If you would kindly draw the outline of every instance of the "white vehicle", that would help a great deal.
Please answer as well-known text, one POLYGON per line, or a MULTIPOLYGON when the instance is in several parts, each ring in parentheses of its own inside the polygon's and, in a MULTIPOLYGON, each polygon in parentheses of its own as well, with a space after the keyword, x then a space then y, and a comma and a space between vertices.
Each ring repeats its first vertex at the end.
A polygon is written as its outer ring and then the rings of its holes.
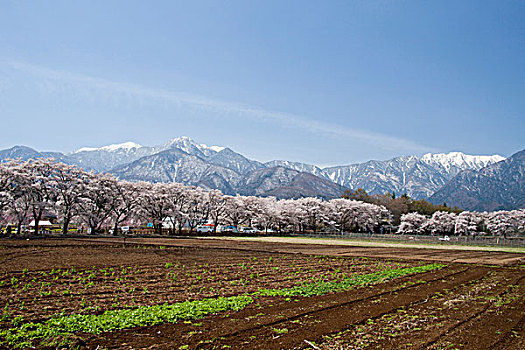
POLYGON ((196 227, 196 231, 199 233, 208 233, 213 232, 213 226, 205 225, 200 225, 196 227))
POLYGON ((231 225, 224 225, 226 226, 221 226, 219 232, 224 233, 237 233, 239 232, 235 226, 231 225))
POLYGON ((250 234, 255 233, 258 231, 251 227, 241 227, 240 230, 240 232, 244 233, 248 233, 250 234))
POLYGON ((447 235, 443 236, 445 237, 440 237, 439 240, 442 241, 450 241, 450 237, 447 235))

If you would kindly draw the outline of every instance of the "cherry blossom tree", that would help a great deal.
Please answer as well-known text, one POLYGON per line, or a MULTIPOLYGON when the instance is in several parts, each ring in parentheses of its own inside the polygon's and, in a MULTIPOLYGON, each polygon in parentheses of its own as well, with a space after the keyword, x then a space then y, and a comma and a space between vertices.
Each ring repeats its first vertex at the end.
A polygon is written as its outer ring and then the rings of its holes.
POLYGON ((116 179, 109 175, 98 175, 91 173, 87 173, 88 179, 86 186, 83 188, 83 192, 79 204, 79 216, 88 226, 92 234, 93 233, 98 233, 103 231, 110 219, 115 203, 115 187, 116 179))
POLYGON ((254 221, 257 221, 257 217, 258 219, 262 213, 262 201, 260 197, 252 196, 246 196, 242 197, 244 204, 244 210, 248 213, 245 217, 244 223, 250 227, 253 226, 254 221))
POLYGON ((321 224, 327 220, 328 213, 327 209, 327 205, 321 199, 317 198, 306 197, 299 199, 294 203, 302 208, 301 209, 302 214, 301 221, 302 225, 307 227, 311 229, 315 233, 317 232, 321 224))
POLYGON ((187 223, 190 233, 200 224, 207 221, 209 217, 211 208, 208 195, 207 196, 206 191, 199 187, 195 188, 191 188, 188 192, 189 196, 188 200, 184 209, 187 219, 187 223))
POLYGON ((224 215, 226 211, 227 207, 227 197, 224 196, 221 191, 217 190, 212 190, 207 193, 209 206, 209 212, 210 218, 213 222, 213 233, 217 233, 217 228, 220 223, 224 219, 224 215))
POLYGON ((55 163, 53 159, 46 159, 41 158, 37 159, 31 159, 23 163, 23 167, 27 172, 27 178, 29 182, 28 186, 26 187, 27 193, 27 198, 30 203, 30 209, 32 218, 34 222, 34 230, 35 234, 39 234, 39 224, 44 213, 53 209, 53 205, 56 200, 57 195, 55 186, 54 185, 53 175, 55 163))
POLYGON ((118 235, 119 226, 134 215, 136 213, 140 203, 140 194, 149 187, 145 182, 132 183, 124 181, 114 183, 113 192, 114 197, 110 206, 110 211, 111 219, 113 222, 113 234, 118 235))
POLYGON ((31 199, 30 194, 31 184, 29 171, 25 166, 25 162, 18 160, 10 160, 3 164, 1 173, 2 177, 2 200, 5 204, 4 210, 4 214, 7 218, 7 222, 14 220, 16 227, 16 233, 20 234, 22 229, 22 225, 27 224, 30 216, 31 204, 31 199))
POLYGON ((383 224, 389 224, 392 218, 390 213, 384 206, 341 198, 339 199, 334 199, 330 201, 330 214, 335 226, 342 232, 352 230, 356 230, 372 232, 378 227, 383 224))
POLYGON ((157 183, 153 184, 149 183, 144 183, 138 199, 140 205, 138 210, 142 218, 148 222, 151 222, 157 234, 162 234, 162 226, 165 219, 169 216, 171 208, 169 198, 169 185, 164 183, 157 183))
MULTIPOLYGON (((353 199, 339 198, 327 202, 317 198, 284 199, 280 200, 250 196, 227 196, 216 190, 207 190, 175 183, 120 182, 111 175, 88 173, 74 166, 58 163, 51 159, 27 160, 11 160, 0 164, 0 212, 3 222, 16 222, 17 232, 21 233, 22 226, 32 219, 38 234, 41 219, 46 214, 55 214, 62 225, 62 232, 66 233, 72 221, 79 220, 89 226, 92 232, 101 232, 112 224, 115 234, 120 225, 126 222, 152 222, 157 233, 162 233, 162 226, 168 220, 171 224, 171 234, 177 224, 180 233, 184 224, 192 231, 198 225, 209 220, 213 220, 215 232, 220 222, 228 223, 238 228, 242 224, 262 228, 304 232, 310 230, 315 233, 321 230, 355 230, 372 232, 382 225, 391 223, 392 215, 381 203, 366 203, 353 199)), ((431 218, 415 213, 404 214, 401 218, 400 233, 418 234, 423 232, 464 235, 473 235, 480 231, 503 236, 521 234, 525 229, 525 209, 487 213, 463 212, 457 214, 441 211, 434 212, 431 218)))
POLYGON ((277 201, 275 197, 264 197, 260 199, 261 206, 259 214, 257 218, 257 224, 267 232, 271 228, 278 223, 279 218, 281 214, 280 212, 280 208, 277 201))
POLYGON ((453 233, 456 221, 456 214, 442 211, 436 211, 432 216, 424 225, 423 230, 431 232, 433 236, 437 233, 445 234, 449 234, 453 233))
POLYGON ((466 235, 475 235, 477 232, 478 225, 481 223, 482 217, 475 214, 477 213, 467 211, 463 211, 457 215, 454 228, 454 233, 459 236, 466 235))
POLYGON ((12 203, 13 199, 12 188, 13 190, 13 172, 9 164, 0 164, 0 214, 3 216, 9 204, 12 203))
POLYGON ((495 235, 499 235, 505 238, 510 234, 519 234, 519 232, 523 232, 525 225, 525 209, 519 209, 521 210, 503 211, 499 211, 493 212, 488 214, 488 218, 487 227, 490 232, 495 235))
POLYGON ((292 199, 285 200, 281 200, 278 202, 278 206, 280 214, 279 221, 279 230, 298 231, 302 231, 303 227, 303 219, 306 215, 303 207, 298 204, 298 200, 292 199))
POLYGON ((249 213, 247 212, 244 199, 242 196, 226 196, 226 201, 224 214, 226 222, 233 226, 237 229, 241 223, 245 221, 249 213))
POLYGON ((168 202, 168 207, 167 220, 169 223, 169 230, 171 234, 175 233, 176 226, 180 235, 182 233, 182 229, 185 223, 187 218, 184 209, 188 200, 191 196, 188 192, 192 190, 190 188, 178 183, 169 183, 167 189, 168 193, 166 199, 168 202))
POLYGON ((56 194, 56 202, 54 208, 56 212, 58 220, 62 223, 62 233, 65 234, 68 232, 69 226, 73 218, 74 217, 79 214, 80 203, 82 195, 86 186, 88 186, 91 179, 84 171, 74 166, 68 165, 60 163, 53 164, 52 186, 54 187, 56 194))
POLYGON ((401 217, 401 223, 398 230, 398 233, 405 234, 420 234, 424 232, 424 228, 423 227, 427 221, 427 217, 423 215, 419 214, 415 212, 404 214, 401 217))

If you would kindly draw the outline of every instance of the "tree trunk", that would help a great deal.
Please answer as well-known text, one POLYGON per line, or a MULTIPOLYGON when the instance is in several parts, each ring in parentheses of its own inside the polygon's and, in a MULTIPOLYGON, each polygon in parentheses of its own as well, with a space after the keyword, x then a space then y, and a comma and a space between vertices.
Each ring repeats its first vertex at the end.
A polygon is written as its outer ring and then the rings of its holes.
POLYGON ((33 217, 35 224, 34 228, 35 232, 35 235, 38 235, 39 233, 39 222, 41 219, 43 211, 41 209, 37 211, 33 210, 33 217))
POLYGON ((214 226, 213 224, 213 229, 212 233, 215 234, 216 234, 217 230, 218 222, 218 214, 217 216, 213 218, 214 226))
POLYGON ((70 219, 64 219, 64 221, 62 225, 62 234, 67 234, 68 232, 69 223, 70 219))

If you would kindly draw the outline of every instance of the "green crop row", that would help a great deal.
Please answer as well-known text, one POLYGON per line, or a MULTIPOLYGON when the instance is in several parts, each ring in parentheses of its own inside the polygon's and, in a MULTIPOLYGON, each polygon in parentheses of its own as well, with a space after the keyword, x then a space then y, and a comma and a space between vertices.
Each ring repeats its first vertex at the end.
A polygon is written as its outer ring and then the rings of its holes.
POLYGON ((212 298, 195 301, 189 301, 181 303, 139 307, 134 309, 109 310, 99 315, 85 314, 61 315, 40 323, 17 323, 15 328, 0 331, 0 346, 5 345, 16 348, 30 348, 36 340, 42 345, 59 345, 64 342, 76 332, 95 334, 129 328, 155 325, 165 323, 174 323, 180 320, 198 319, 206 315, 228 310, 239 311, 254 301, 253 296, 302 296, 306 297, 340 291, 379 283, 407 275, 440 269, 446 265, 431 264, 416 267, 393 269, 388 269, 364 275, 356 275, 333 281, 323 281, 302 284, 291 288, 277 289, 262 289, 250 295, 212 298))
POLYGON ((75 332, 82 332, 96 334, 128 328, 155 325, 165 323, 174 323, 180 320, 197 319, 209 314, 230 310, 239 311, 254 301, 250 296, 223 297, 206 299, 197 301, 189 301, 170 305, 166 304, 130 309, 110 310, 98 315, 89 315, 75 314, 67 316, 59 316, 40 323, 24 323, 19 327, 0 331, 0 336, 3 340, 0 345, 7 345, 17 348, 27 348, 32 346, 34 341, 39 341, 44 345, 57 345, 56 340, 62 341, 75 332))
POLYGON ((412 274, 425 272, 443 268, 445 265, 434 263, 434 264, 398 269, 388 269, 368 274, 351 276, 341 280, 331 281, 321 281, 310 283, 305 283, 301 285, 283 289, 262 289, 252 294, 259 296, 283 296, 287 297, 298 296, 308 297, 316 295, 322 295, 327 293, 347 290, 352 288, 375 284, 387 281, 396 278, 412 274))

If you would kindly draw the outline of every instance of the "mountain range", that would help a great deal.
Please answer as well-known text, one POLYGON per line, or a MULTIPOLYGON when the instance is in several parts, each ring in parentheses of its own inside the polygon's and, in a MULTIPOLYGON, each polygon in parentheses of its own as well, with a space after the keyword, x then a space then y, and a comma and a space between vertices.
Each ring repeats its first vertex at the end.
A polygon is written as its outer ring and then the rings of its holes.
MULTIPOLYGON (((0 152, 0 159, 19 158, 52 157, 61 162, 78 165, 86 170, 111 173, 123 180, 159 182, 176 182, 208 188, 219 189, 226 194, 273 196, 280 198, 297 198, 305 196, 314 196, 328 199, 338 197, 347 189, 364 188, 369 194, 386 193, 407 194, 413 198, 431 198, 433 202, 464 203, 463 208, 484 208, 474 200, 461 202, 457 184, 454 191, 447 186, 475 175, 465 175, 490 171, 486 170, 506 160, 499 155, 485 156, 476 156, 455 152, 444 154, 426 154, 421 157, 403 156, 384 161, 373 160, 363 163, 322 168, 314 165, 283 160, 276 160, 264 163, 249 159, 227 147, 213 146, 198 143, 187 137, 179 137, 157 146, 144 146, 131 142, 95 148, 82 148, 67 154, 56 152, 39 152, 26 146, 16 146, 0 152)), ((489 206, 496 208, 512 206, 514 202, 519 203, 524 197, 518 193, 517 198, 504 203, 499 199, 489 206)), ((503 179, 493 176, 496 182, 503 179)), ((480 203, 486 202, 482 197, 480 203)))
POLYGON ((441 203, 446 201, 462 208, 479 211, 510 210, 520 208, 525 208, 525 150, 516 153, 507 159, 487 166, 477 171, 467 170, 460 173, 439 190, 430 197, 430 201, 436 203, 441 203))

